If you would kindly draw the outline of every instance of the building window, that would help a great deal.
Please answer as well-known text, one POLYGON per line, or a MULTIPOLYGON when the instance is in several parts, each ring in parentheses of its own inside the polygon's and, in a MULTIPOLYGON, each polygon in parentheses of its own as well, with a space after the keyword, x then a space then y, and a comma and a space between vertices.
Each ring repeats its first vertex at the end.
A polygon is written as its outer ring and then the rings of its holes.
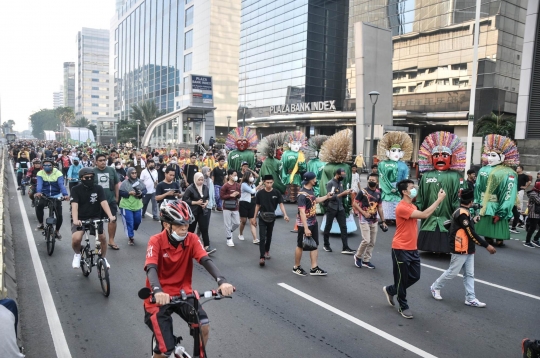
POLYGON ((191 26, 193 23, 193 18, 194 6, 192 6, 185 10, 185 27, 191 26))
POLYGON ((99 105, 100 104, 94 103, 92 103, 92 107, 98 107, 99 105))
POLYGON ((99 90, 99 87, 92 87, 92 90, 99 90))
POLYGON ((184 77, 183 80, 183 94, 186 95, 188 94, 188 89, 187 85, 188 81, 188 77, 184 77))
POLYGON ((184 55, 184 72, 188 72, 191 71, 192 67, 192 53, 191 53, 184 55))
POLYGON ((92 70, 92 73, 99 74, 99 71, 97 70, 92 70))
POLYGON ((99 95, 91 95, 91 98, 99 98, 99 95))
POLYGON ((184 42, 185 46, 184 48, 185 50, 190 49, 193 45, 193 30, 189 30, 189 31, 185 33, 185 37, 184 42))
POLYGON ((415 92, 416 86, 409 86, 408 88, 408 92, 411 93, 415 92))
POLYGON ((459 79, 452 79, 452 85, 454 86, 458 86, 459 84, 459 79))
POLYGON ((192 0, 185 0, 185 4, 189 4, 192 0))
POLYGON ((99 112, 92 112, 92 115, 99 115, 99 112))
POLYGON ((99 82, 99 79, 92 78, 92 80, 91 78, 92 82, 99 82))

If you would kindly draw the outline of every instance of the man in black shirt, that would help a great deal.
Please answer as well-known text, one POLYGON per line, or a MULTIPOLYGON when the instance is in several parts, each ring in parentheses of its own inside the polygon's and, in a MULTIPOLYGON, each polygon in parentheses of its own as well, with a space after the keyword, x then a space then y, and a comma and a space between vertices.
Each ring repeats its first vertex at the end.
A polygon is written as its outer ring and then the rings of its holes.
POLYGON ((223 211, 222 206, 222 201, 220 197, 220 190, 224 183, 225 179, 227 175, 227 170, 224 166, 225 162, 225 157, 221 155, 218 159, 218 166, 212 170, 211 175, 214 186, 216 205, 216 211, 223 211))
MULTIPOLYGON (((72 247, 75 252, 72 267, 76 269, 80 268, 81 254, 81 243, 84 232, 81 221, 103 217, 102 212, 104 212, 113 223, 116 219, 112 214, 102 187, 98 185, 94 185, 94 178, 95 174, 92 168, 82 168, 79 173, 80 183, 71 189, 72 226, 71 228, 72 236, 72 247)), ((103 259, 105 257, 107 249, 106 240, 103 229, 103 222, 98 225, 98 235, 103 259)), ((91 228, 90 235, 96 236, 95 229, 91 228)), ((105 258, 109 268, 110 266, 105 258)))
POLYGON ((467 183, 468 189, 473 190, 474 190, 475 186, 476 178, 476 173, 473 169, 469 169, 467 172, 467 183))
POLYGON ((21 181, 22 179, 26 174, 31 165, 30 161, 27 157, 25 151, 21 152, 20 156, 21 157, 16 160, 17 178, 17 182, 18 186, 17 190, 21 190, 21 181))
POLYGON ((165 178, 165 170, 167 166, 168 165, 164 162, 164 158, 163 155, 159 155, 158 159, 158 163, 156 165, 156 169, 158 173, 158 182, 162 182, 165 178))
POLYGON ((156 188, 156 200, 159 205, 165 200, 176 200, 180 195, 180 187, 178 183, 174 181, 175 175, 175 168, 168 166, 165 173, 165 180, 159 183, 156 188))
POLYGON ((197 173, 199 169, 197 164, 196 162, 197 156, 195 153, 191 153, 190 158, 190 163, 185 164, 183 168, 183 173, 182 175, 185 182, 186 187, 192 184, 195 173, 197 173))
POLYGON ((285 221, 289 222, 289 218, 286 213, 281 193, 272 187, 274 182, 272 175, 268 174, 263 177, 264 189, 257 192, 255 196, 256 201, 255 216, 254 214, 255 219, 260 211, 259 222, 259 232, 260 266, 265 266, 265 259, 270 259, 270 254, 269 254, 275 220, 275 214, 278 204, 283 213, 285 221))

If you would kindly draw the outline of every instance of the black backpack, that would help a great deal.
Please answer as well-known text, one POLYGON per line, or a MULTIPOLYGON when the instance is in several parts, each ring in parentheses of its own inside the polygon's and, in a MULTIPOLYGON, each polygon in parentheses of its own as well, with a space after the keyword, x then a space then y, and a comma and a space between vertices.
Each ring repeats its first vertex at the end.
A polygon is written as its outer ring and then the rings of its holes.
POLYGON ((522 341, 522 348, 523 358, 540 358, 540 340, 531 341, 531 340, 527 338, 522 341))

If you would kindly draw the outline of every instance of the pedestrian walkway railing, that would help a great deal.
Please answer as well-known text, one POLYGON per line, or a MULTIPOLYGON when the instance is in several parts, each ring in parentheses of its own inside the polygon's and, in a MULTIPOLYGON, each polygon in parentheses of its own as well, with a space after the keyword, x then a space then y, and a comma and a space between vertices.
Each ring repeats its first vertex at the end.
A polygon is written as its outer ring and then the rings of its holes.
POLYGON ((5 153, 6 151, 4 147, 0 147, 0 299, 7 297, 7 289, 5 283, 5 270, 6 266, 5 261, 5 254, 6 250, 4 246, 5 227, 4 218, 4 201, 6 200, 5 195, 6 191, 5 186, 5 178, 6 174, 5 169, 6 166, 5 161, 6 155, 5 153))

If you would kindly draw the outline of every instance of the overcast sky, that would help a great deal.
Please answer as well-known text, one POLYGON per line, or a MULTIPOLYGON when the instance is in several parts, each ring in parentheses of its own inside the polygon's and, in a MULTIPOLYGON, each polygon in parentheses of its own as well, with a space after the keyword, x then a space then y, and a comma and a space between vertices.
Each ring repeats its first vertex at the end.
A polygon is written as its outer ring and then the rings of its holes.
POLYGON ((28 117, 41 108, 53 108, 53 92, 57 92, 63 84, 63 62, 75 62, 77 57, 76 34, 83 27, 108 29, 115 9, 115 0, 0 0, 0 94, 2 122, 12 119, 16 122, 15 130, 27 130, 28 117))

